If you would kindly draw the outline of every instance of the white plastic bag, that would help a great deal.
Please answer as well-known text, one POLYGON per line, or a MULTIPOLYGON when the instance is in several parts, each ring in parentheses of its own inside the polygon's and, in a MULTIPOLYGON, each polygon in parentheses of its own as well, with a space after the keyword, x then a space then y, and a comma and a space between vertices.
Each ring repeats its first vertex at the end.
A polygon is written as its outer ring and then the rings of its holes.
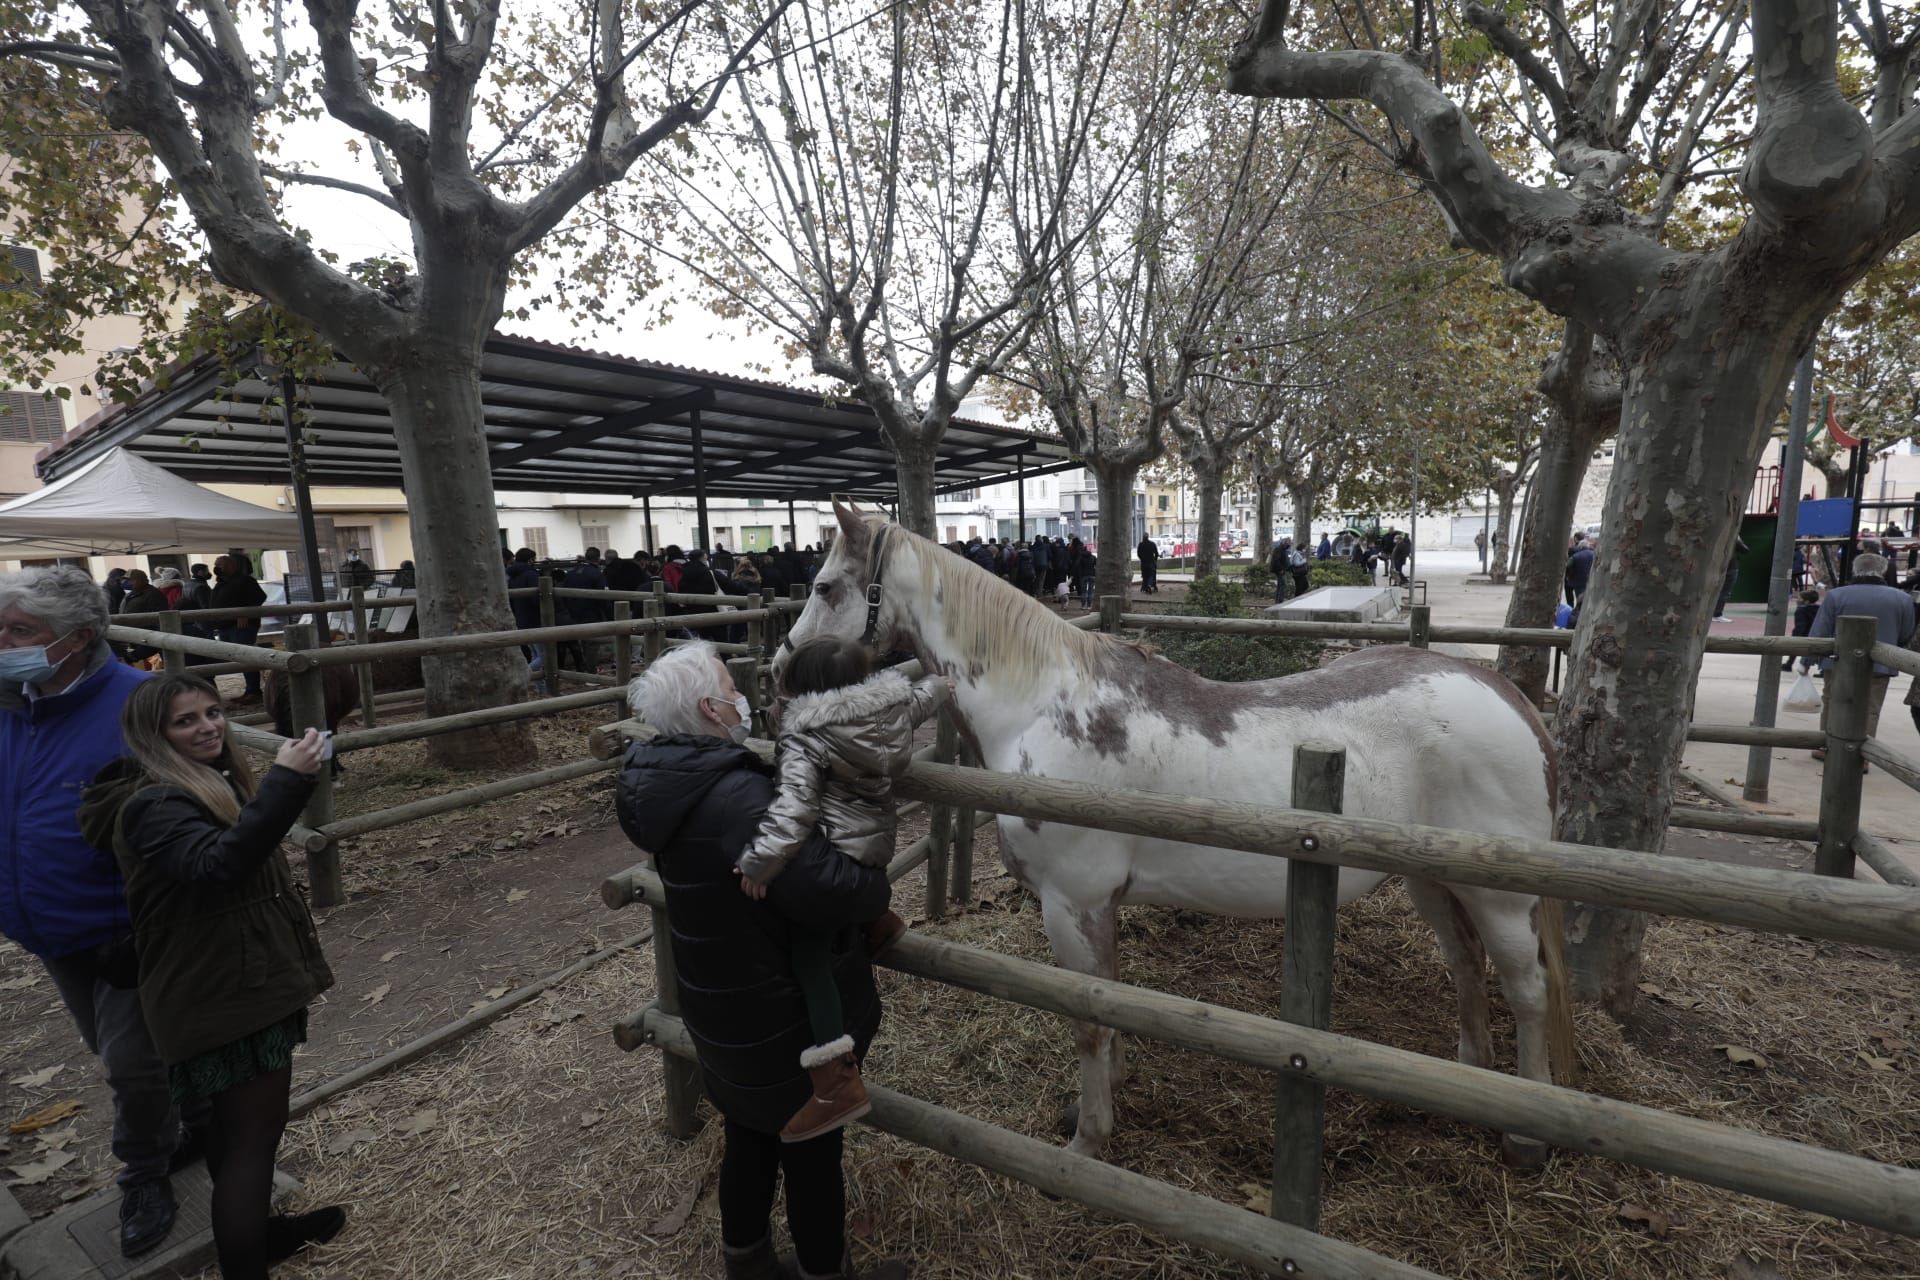
POLYGON ((1809 674, 1803 671, 1790 689, 1782 705, 1785 711, 1812 714, 1818 714, 1823 707, 1819 690, 1809 674))

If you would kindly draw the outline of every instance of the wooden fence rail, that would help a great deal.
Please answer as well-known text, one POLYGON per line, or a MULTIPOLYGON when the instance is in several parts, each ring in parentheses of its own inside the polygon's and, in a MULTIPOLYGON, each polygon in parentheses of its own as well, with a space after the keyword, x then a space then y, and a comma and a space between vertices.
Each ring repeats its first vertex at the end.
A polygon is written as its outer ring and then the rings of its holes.
MULTIPOLYGON (((1346 1090, 1506 1132, 1910 1236, 1920 1236, 1920 1172, 1822 1148, 1377 1044, 1359 1038, 1260 1016, 911 932, 880 962, 898 971, 1314 1083, 1346 1090)), ((663 887, 650 867, 626 872, 634 901, 654 908, 665 903, 663 887)), ((624 1020, 630 1028, 648 1021, 636 1014, 624 1020)))

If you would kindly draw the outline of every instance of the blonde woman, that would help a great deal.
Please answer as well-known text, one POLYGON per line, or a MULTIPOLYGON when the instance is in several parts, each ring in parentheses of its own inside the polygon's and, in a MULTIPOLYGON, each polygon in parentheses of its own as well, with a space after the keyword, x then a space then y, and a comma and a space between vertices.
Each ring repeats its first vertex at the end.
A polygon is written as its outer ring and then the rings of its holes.
POLYGON ((270 1265, 339 1232, 345 1211, 332 1206, 295 1217, 269 1216, 275 1152, 288 1115, 293 1048, 306 1039, 307 1005, 333 983, 309 912, 278 846, 300 814, 322 762, 323 739, 313 730, 281 747, 272 767, 257 781, 231 740, 219 694, 206 679, 183 673, 161 675, 138 684, 125 704, 121 727, 131 756, 103 770, 82 800, 81 826, 96 847, 113 852, 124 876, 138 954, 140 999, 176 1100, 208 1099, 212 1116, 207 1140, 215 1244, 224 1280, 265 1280, 270 1265))

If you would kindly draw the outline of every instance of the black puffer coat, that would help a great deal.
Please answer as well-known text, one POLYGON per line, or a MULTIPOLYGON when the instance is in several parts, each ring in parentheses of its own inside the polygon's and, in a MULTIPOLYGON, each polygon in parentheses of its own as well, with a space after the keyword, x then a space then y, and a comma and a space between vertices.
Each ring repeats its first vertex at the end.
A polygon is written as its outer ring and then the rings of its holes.
POLYGON ((863 944, 852 926, 883 913, 891 896, 883 868, 867 868, 839 854, 816 831, 758 903, 742 893, 734 867, 775 794, 771 771, 749 750, 718 737, 674 734, 630 746, 617 787, 617 811, 623 829, 636 844, 652 853, 665 887, 684 1019, 698 1051, 708 1095, 725 1117, 760 1132, 777 1132, 809 1096, 809 1079, 799 1065, 800 1053, 813 1043, 805 1005, 791 971, 791 921, 836 930, 832 945, 846 1028, 863 1055, 879 1025, 881 1006, 863 944))

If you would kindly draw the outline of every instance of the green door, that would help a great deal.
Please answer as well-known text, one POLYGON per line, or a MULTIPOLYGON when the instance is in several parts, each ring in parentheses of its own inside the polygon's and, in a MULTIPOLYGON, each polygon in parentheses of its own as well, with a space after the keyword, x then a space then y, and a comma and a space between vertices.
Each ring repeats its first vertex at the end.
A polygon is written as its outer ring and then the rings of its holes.
POLYGON ((741 550, 748 552, 765 552, 773 549, 773 526, 742 526, 741 531, 741 550))

